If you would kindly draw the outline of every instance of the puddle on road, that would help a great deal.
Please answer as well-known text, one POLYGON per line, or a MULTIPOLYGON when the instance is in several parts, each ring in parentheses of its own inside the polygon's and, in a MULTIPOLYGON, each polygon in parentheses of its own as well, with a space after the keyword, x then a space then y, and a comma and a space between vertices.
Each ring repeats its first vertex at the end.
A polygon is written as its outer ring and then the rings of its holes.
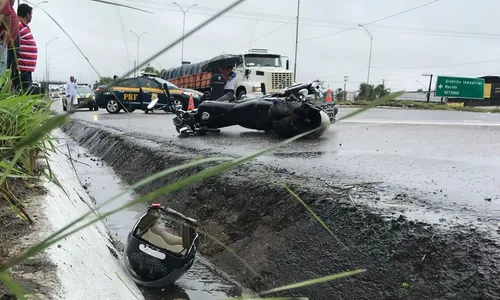
MULTIPOLYGON (((239 290, 234 284, 219 276, 212 268, 208 267, 209 263, 202 257, 198 256, 192 268, 172 287, 161 290, 152 290, 140 287, 147 300, 209 300, 224 299, 230 297, 233 292, 239 290)), ((82 148, 73 140, 67 139, 78 175, 95 204, 100 204, 112 197, 125 190, 126 186, 114 172, 111 167, 106 166, 103 162, 87 153, 86 149, 82 148)), ((127 210, 123 210, 107 218, 105 224, 114 239, 124 245, 128 234, 135 223, 146 210, 146 205, 140 204, 127 210)), ((133 193, 126 193, 101 209, 100 212, 109 211, 136 197, 133 193)), ((62 146, 61 151, 66 154, 67 148, 62 146)))

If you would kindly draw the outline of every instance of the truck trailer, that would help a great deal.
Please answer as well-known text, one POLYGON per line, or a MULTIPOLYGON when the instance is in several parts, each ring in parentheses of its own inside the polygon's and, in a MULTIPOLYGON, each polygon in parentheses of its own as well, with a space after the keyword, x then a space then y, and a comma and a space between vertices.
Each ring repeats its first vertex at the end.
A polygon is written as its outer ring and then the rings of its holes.
MULTIPOLYGON (((261 87, 265 87, 265 92, 277 92, 294 84, 294 72, 289 70, 289 58, 278 54, 269 53, 267 49, 251 49, 242 54, 238 54, 242 59, 235 65, 233 70, 236 74, 235 95, 240 100, 246 93, 264 92, 261 87)), ((202 71, 203 66, 210 60, 207 60, 192 64, 188 63, 177 67, 168 69, 162 72, 161 77, 182 88, 194 89, 203 92, 210 90, 210 83, 211 73, 202 71)))

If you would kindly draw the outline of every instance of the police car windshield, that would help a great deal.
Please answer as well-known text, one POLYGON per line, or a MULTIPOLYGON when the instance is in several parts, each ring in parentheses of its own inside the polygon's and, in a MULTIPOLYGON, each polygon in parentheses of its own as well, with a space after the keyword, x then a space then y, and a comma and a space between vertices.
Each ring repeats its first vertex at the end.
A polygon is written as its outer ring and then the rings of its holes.
POLYGON ((168 81, 158 77, 153 78, 162 85, 166 83, 167 84, 169 88, 178 88, 177 86, 168 81))
POLYGON ((88 93, 93 91, 87 86, 78 86, 77 88, 77 92, 80 93, 88 93))

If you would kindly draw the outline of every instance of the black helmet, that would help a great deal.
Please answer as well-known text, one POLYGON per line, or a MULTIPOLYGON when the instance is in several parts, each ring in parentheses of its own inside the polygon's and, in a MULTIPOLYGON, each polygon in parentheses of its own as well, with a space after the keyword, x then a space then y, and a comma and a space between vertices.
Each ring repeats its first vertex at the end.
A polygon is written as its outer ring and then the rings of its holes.
POLYGON ((162 288, 171 285, 186 273, 190 269, 194 262, 196 251, 195 243, 198 237, 196 230, 197 221, 169 208, 164 208, 159 204, 153 204, 135 225, 129 234, 126 245, 124 258, 126 270, 135 282, 140 285, 151 288, 162 288), (176 227, 180 228, 179 233, 172 229, 176 227))

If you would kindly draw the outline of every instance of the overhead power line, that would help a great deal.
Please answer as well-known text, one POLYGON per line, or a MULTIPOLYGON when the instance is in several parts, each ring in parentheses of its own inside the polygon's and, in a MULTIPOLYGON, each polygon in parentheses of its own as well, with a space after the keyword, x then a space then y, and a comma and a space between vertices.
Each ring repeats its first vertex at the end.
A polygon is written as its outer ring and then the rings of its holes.
MULTIPOLYGON (((383 18, 381 18, 367 23, 361 24, 365 26, 391 18, 413 11, 440 1, 441 0, 433 0, 433 1, 425 3, 421 5, 393 14, 383 18)), ((360 26, 357 25, 350 28, 339 31, 332 33, 320 36, 307 39, 300 41, 301 42, 313 40, 340 33, 354 29, 356 29, 360 26)))
MULTIPOLYGON (((372 25, 369 30, 373 31, 400 34, 409 34, 429 36, 437 36, 463 38, 490 39, 500 39, 500 34, 494 33, 476 32, 472 32, 449 30, 440 30, 432 28, 419 28, 402 26, 380 25, 372 25), (395 29, 399 31, 385 30, 387 29, 395 29)), ((265 22, 282 24, 281 26, 258 38, 255 41, 268 36, 289 24, 297 18, 293 16, 264 14, 253 12, 247 12, 235 11, 227 14, 237 14, 235 15, 225 15, 221 18, 227 18, 265 22)), ((338 28, 343 30, 334 33, 346 32, 350 30, 359 29, 357 23, 341 21, 306 18, 301 18, 301 26, 319 27, 338 28)), ((167 9, 173 5, 163 2, 156 1, 124 0, 120 0, 131 2, 138 6, 155 10, 170 11, 178 13, 179 9, 167 9), (144 2, 152 3, 158 7, 144 6, 144 2)), ((202 11, 198 12, 193 10, 190 14, 205 15, 210 16, 211 14, 206 12, 209 10, 218 11, 218 8, 200 7, 195 8, 202 11)), ((408 10, 365 24, 372 24, 381 20, 389 18, 410 11, 408 10)), ((419 7, 410 9, 411 11, 419 7)), ((320 37, 310 39, 310 40, 320 38, 320 37)), ((432 3, 422 4, 427 5, 432 3)))
POLYGON ((292 22, 296 20, 296 18, 292 19, 278 27, 264 35, 258 38, 253 40, 249 43, 246 44, 242 46, 237 48, 238 49, 240 49, 247 46, 248 45, 260 40, 264 38, 281 29, 287 25, 292 23, 292 22))
POLYGON ((373 67, 371 68, 384 69, 398 69, 403 70, 420 69, 424 69, 443 68, 450 67, 463 66, 480 64, 496 62, 500 62, 500 58, 495 60, 489 60, 472 62, 453 64, 448 65, 430 66, 422 66, 402 67, 373 67))

